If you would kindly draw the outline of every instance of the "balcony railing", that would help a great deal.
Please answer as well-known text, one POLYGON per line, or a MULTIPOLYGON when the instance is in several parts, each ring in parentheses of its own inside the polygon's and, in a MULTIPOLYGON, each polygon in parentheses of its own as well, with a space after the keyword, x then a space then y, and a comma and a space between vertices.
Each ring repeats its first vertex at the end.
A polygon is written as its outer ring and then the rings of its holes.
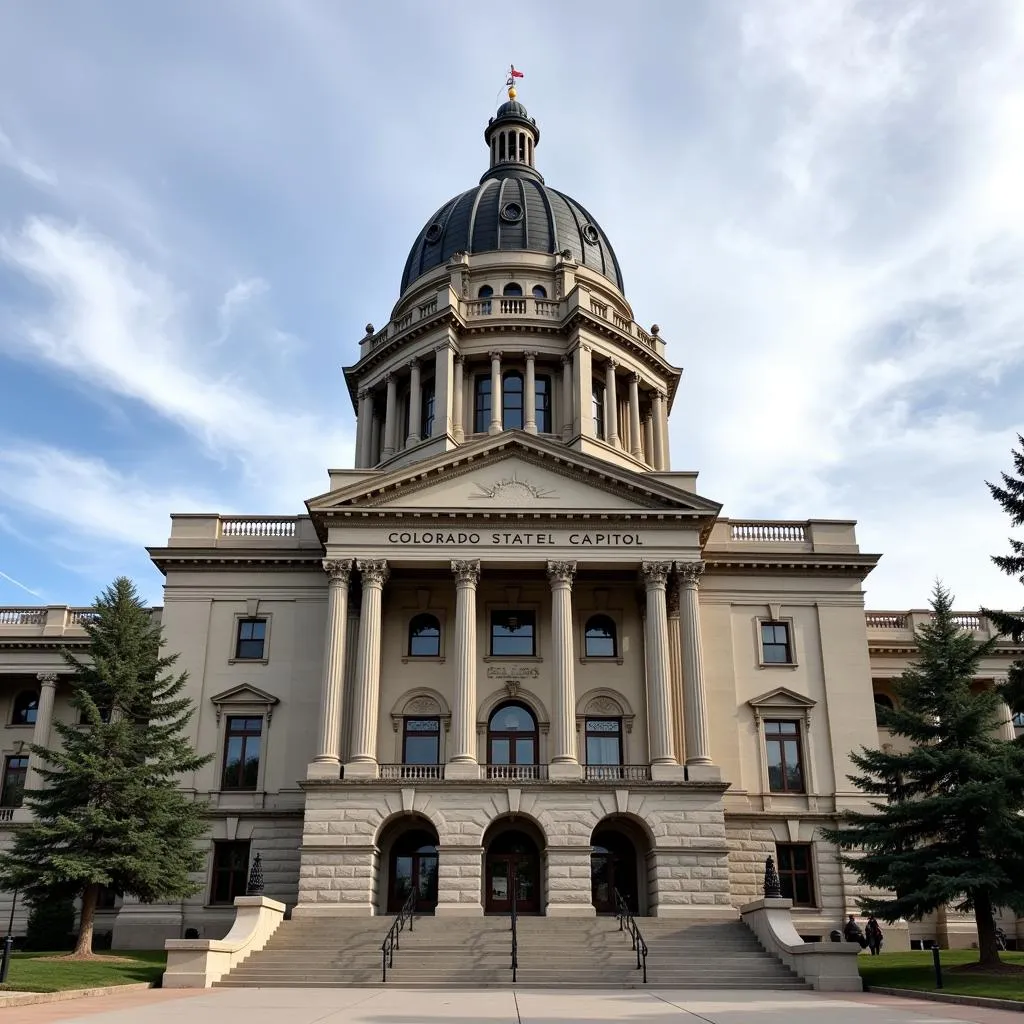
POLYGON ((13 822, 15 808, 11 807, 0 807, 0 823, 5 822, 13 822))
POLYGON ((0 625, 11 625, 15 626, 30 625, 41 625, 45 623, 47 613, 45 608, 2 608, 0 612, 0 625))
POLYGON ((648 781, 650 777, 650 769, 648 765, 585 765, 584 770, 584 780, 601 782, 612 781, 648 781))
POLYGON ((294 537, 296 533, 296 521, 294 517, 284 518, 265 518, 251 519, 229 518, 225 517, 220 519, 220 533, 222 537, 294 537))
POLYGON ((804 543, 807 539, 806 525, 802 523, 740 522, 732 522, 731 527, 731 540, 736 541, 777 543, 796 542, 804 543))
POLYGON ((443 765, 437 764, 380 764, 380 779, 387 779, 439 780, 443 778, 443 765))
POLYGON ((527 765, 489 764, 485 766, 487 780, 509 780, 513 781, 546 780, 548 776, 548 765, 527 765))

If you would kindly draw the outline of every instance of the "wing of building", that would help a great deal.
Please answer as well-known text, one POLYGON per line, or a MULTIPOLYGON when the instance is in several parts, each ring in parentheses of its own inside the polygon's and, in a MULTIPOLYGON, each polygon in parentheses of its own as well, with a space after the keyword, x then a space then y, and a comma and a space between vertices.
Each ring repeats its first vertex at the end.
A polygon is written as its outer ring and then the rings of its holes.
MULTIPOLYGON (((180 653, 196 707, 193 741, 216 759, 182 785, 212 803, 208 857, 199 895, 183 904, 148 906, 110 899, 100 919, 118 946, 154 948, 164 937, 224 935, 253 855, 261 853, 267 894, 290 904, 294 915, 385 915, 417 889, 421 910, 449 916, 507 912, 514 886, 520 913, 581 916, 611 911, 617 889, 640 915, 736 915, 736 907, 759 895, 766 855, 775 856, 802 935, 827 936, 862 894, 816 829, 865 801, 849 784, 849 751, 883 742, 874 711, 912 654, 912 628, 925 612, 865 612, 862 587, 879 556, 859 551, 853 521, 761 522, 722 518, 719 503, 699 492, 696 473, 673 467, 668 416, 686 400, 673 344, 635 321, 611 241, 584 205, 547 185, 534 163, 541 132, 522 104, 510 99, 485 128, 489 164, 478 184, 447 201, 428 219, 405 260, 400 296, 384 327, 369 326, 343 379, 357 416, 356 465, 328 471, 329 486, 298 516, 173 515, 170 539, 149 553, 166 578, 162 620, 169 649, 180 653)), ((82 609, 0 609, 0 695, 4 707, 1 842, 24 820, 19 791, 32 770, 26 744, 51 742, 52 719, 73 716, 59 648, 83 643, 82 609)), ((968 944, 974 925, 949 913, 914 926, 912 937, 968 944)), ((984 684, 990 684, 1019 652, 1004 645, 984 684)), ((989 624, 974 617, 964 624, 985 634, 989 624)))

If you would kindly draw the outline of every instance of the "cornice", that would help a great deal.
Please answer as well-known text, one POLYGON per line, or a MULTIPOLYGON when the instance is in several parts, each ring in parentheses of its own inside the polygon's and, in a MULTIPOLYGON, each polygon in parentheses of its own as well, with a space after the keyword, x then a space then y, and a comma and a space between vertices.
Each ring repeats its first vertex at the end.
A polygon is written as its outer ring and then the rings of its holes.
POLYGON ((754 554, 743 552, 724 554, 704 552, 704 558, 708 573, 714 575, 740 574, 745 575, 761 573, 775 575, 794 575, 798 573, 824 575, 853 576, 864 579, 877 564, 881 556, 870 554, 834 554, 803 552, 797 553, 768 552, 754 554))
POLYGON ((258 568, 264 570, 314 569, 322 575, 321 564, 325 554, 324 549, 282 550, 261 550, 257 548, 234 548, 228 549, 206 548, 151 548, 146 549, 153 563, 164 573, 169 568, 258 568))
MULTIPOLYGON (((60 636, 42 637, 0 637, 0 650, 55 650, 72 646, 78 647, 87 645, 90 639, 86 636, 76 637, 60 636)), ((4 677, 0 673, 0 681, 4 677)))

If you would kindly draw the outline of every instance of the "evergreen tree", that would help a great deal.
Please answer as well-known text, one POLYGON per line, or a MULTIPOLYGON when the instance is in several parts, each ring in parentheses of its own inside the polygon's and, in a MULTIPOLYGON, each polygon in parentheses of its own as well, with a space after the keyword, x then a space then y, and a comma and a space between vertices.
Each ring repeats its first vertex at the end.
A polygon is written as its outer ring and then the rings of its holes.
POLYGON ((197 755, 182 732, 193 714, 192 702, 182 694, 187 674, 168 674, 178 656, 161 656, 162 630, 153 621, 130 580, 119 577, 95 602, 95 615, 85 625, 89 640, 84 658, 65 652, 64 659, 75 674, 73 703, 84 725, 53 722, 62 743, 53 749, 32 745, 44 786, 24 794, 35 820, 14 833, 13 849, 0 857, 0 884, 19 889, 37 906, 46 900, 81 899, 80 927, 73 956, 91 957, 94 915, 101 886, 146 903, 186 897, 198 889, 188 875, 202 868, 203 857, 195 842, 206 832, 205 805, 189 800, 179 788, 180 775, 197 770, 211 758, 197 755))
MULTIPOLYGON (((1015 527, 1024 526, 1024 436, 1018 434, 1019 450, 1010 450, 1014 466, 1014 475, 1001 472, 1002 486, 986 482, 992 495, 1010 517, 1011 525, 1015 527)), ((1024 660, 1018 660, 1011 665, 1006 683, 1002 689, 1004 699, 1014 712, 1024 712, 1024 660)), ((1012 613, 985 609, 983 613, 1003 635, 1008 635, 1018 644, 1024 642, 1024 612, 1012 613)), ((1012 554, 992 557, 993 562, 1005 573, 1024 583, 1024 541, 1010 537, 1009 543, 1012 554)))
POLYGON ((848 778, 859 790, 873 797, 873 813, 846 813, 839 828, 821 830, 826 839, 855 854, 841 857, 864 885, 893 892, 893 897, 862 899, 862 909, 892 923, 900 918, 915 920, 947 903, 976 916, 981 966, 999 965, 993 914, 1002 906, 1024 911, 1024 746, 999 738, 1001 696, 996 691, 971 689, 981 660, 992 653, 996 639, 980 642, 954 622, 950 592, 937 583, 932 599, 933 620, 916 631, 917 657, 895 686, 899 702, 896 710, 879 709, 882 724, 894 734, 912 740, 913 748, 903 753, 863 748, 850 756, 859 773, 848 778))

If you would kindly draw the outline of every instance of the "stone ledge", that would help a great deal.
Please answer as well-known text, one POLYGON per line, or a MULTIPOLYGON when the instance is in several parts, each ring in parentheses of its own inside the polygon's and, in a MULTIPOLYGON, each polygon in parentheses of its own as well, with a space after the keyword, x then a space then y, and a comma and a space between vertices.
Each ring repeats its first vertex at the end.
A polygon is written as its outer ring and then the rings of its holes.
POLYGON ((924 990, 911 990, 865 985, 865 990, 875 994, 880 994, 903 998, 920 999, 953 1004, 1005 1010, 1024 1013, 1024 1002, 988 997, 974 996, 924 990))
POLYGON ((149 990, 158 987, 153 983, 144 982, 80 989, 72 989, 53 992, 26 992, 8 991, 0 992, 0 1009, 12 1006, 23 1006, 65 1001, 78 998, 105 996, 122 992, 149 990))

